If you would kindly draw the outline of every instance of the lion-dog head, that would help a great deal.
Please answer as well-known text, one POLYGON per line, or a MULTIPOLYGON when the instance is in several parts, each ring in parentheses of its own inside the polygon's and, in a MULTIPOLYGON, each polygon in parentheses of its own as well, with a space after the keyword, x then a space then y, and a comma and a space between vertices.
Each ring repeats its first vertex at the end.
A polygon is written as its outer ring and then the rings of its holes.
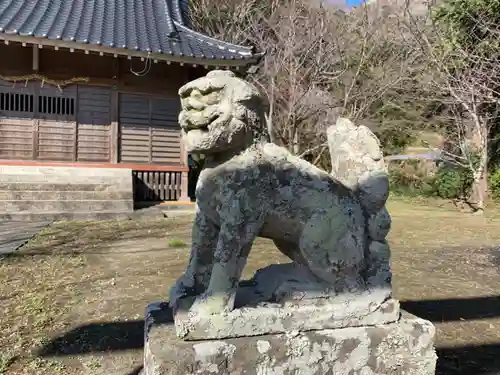
POLYGON ((187 151, 193 154, 200 154, 207 155, 228 152, 242 151, 258 141, 268 138, 265 122, 263 99, 255 86, 237 77, 230 71, 213 70, 204 76, 186 84, 179 89, 182 110, 179 116, 179 122, 182 129, 182 135, 187 151))

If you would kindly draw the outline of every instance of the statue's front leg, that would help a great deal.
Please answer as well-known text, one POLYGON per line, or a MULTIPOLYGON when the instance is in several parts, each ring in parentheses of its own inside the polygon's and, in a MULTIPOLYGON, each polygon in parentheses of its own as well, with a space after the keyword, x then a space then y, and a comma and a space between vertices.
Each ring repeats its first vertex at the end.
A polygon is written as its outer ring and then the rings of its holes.
POLYGON ((219 229, 204 213, 197 209, 196 217, 193 223, 192 234, 192 242, 190 258, 188 266, 185 272, 177 281, 171 289, 169 294, 170 306, 177 306, 177 301, 183 297, 202 294, 208 287, 212 270, 213 261, 213 257, 217 244, 219 229))
POLYGON ((213 314, 227 312, 233 310, 235 296, 241 274, 248 257, 252 245, 262 226, 261 220, 254 220, 250 221, 244 220, 237 220, 232 219, 221 226, 216 250, 214 254, 213 265, 209 285, 205 293, 198 297, 192 307, 190 311, 200 314, 213 314))

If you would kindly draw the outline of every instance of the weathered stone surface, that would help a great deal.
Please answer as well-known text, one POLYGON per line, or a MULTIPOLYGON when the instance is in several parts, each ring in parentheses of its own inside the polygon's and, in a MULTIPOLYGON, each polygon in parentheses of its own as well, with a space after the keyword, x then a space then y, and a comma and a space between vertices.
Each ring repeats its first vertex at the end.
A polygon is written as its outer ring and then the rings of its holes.
MULTIPOLYGON (((379 168, 381 156, 378 140, 364 127, 339 126, 335 132, 341 135, 339 148, 346 156, 338 178, 289 153, 286 149, 268 142, 263 103, 257 88, 229 72, 213 71, 206 76, 188 83, 179 90, 182 106, 179 122, 188 152, 206 155, 206 162, 197 184, 197 212, 193 227, 192 249, 188 269, 171 290, 170 300, 173 307, 177 308, 194 297, 194 303, 189 305, 189 320, 205 319, 209 316, 221 324, 225 321, 224 315, 232 312, 239 279, 254 240, 258 235, 274 240, 277 248, 295 262, 304 266, 314 275, 329 285, 328 303, 342 309, 349 305, 364 306, 358 310, 362 316, 369 306, 375 304, 375 311, 390 295, 390 269, 387 257, 371 256, 369 252, 371 240, 369 231, 383 243, 387 217, 377 213, 383 208, 388 191, 385 172, 379 168), (354 185, 349 184, 352 176, 354 185)), ((309 298, 307 302, 315 309, 319 302, 309 298)), ((346 316, 354 316, 354 310, 348 310, 346 316)), ((179 335, 185 336, 181 325, 179 335)), ((339 155, 338 162, 343 162, 339 155)))
POLYGON ((215 375, 219 374, 230 375, 234 374, 263 375, 332 375, 434 375, 437 358, 433 346, 435 331, 434 327, 430 322, 407 315, 396 323, 366 327, 348 328, 316 331, 300 333, 296 331, 283 334, 269 335, 211 341, 185 341, 177 338, 171 321, 172 317, 167 304, 153 304, 148 307, 146 318, 144 375, 215 375))
POLYGON ((225 314, 205 315, 198 315, 190 318, 188 311, 179 311, 175 316, 175 324, 178 335, 182 335, 185 340, 196 340, 253 336, 271 333, 283 333, 289 331, 305 331, 349 327, 368 326, 378 324, 396 322, 399 316, 399 303, 393 299, 388 300, 374 310, 371 311, 370 296, 347 300, 343 303, 313 300, 313 303, 293 305, 265 304, 254 307, 242 307, 225 314))
POLYGON ((258 271, 253 279, 241 283, 237 291, 234 310, 224 314, 207 315, 190 313, 192 299, 182 299, 175 315, 175 324, 178 335, 186 340, 193 340, 252 336, 270 333, 281 333, 291 331, 304 331, 380 324, 394 322, 399 319, 400 311, 398 302, 390 298, 391 290, 377 287, 358 293, 347 293, 339 295, 331 289, 331 285, 314 276, 307 268, 296 263, 272 265, 258 271))
POLYGON ((390 249, 385 239, 391 228, 391 217, 385 206, 389 193, 389 180, 379 141, 370 129, 364 126, 357 126, 347 119, 339 118, 336 123, 327 129, 327 136, 332 165, 332 175, 350 187, 359 198, 365 214, 367 233, 366 243, 368 248, 366 260, 367 267, 365 275, 365 279, 368 284, 391 289, 392 274, 390 264, 390 249))
POLYGON ((383 208, 375 214, 371 216, 368 220, 368 233, 371 239, 378 241, 383 241, 387 236, 390 230, 391 226, 391 218, 387 210, 388 209, 383 208))
MULTIPOLYGON (((380 173, 383 175, 386 171, 383 155, 377 138, 366 126, 358 126, 354 124, 349 120, 345 118, 338 118, 336 124, 329 126, 327 130, 327 135, 329 150, 332 162, 332 175, 346 185, 354 189, 365 180, 368 180, 370 175, 374 173, 380 173)), ((379 191, 388 193, 388 189, 384 186, 381 186, 379 191)), ((385 202, 385 200, 378 202, 382 206, 385 202)))
POLYGON ((347 119, 340 119, 327 132, 333 167, 331 175, 292 155, 285 149, 269 142, 261 98, 256 88, 228 72, 215 71, 180 88, 182 110, 179 119, 186 148, 196 157, 204 156, 207 161, 198 181, 196 215, 193 227, 191 256, 187 270, 170 290, 170 304, 153 304, 147 309, 146 319, 144 371, 146 375, 185 374, 327 375, 430 375, 435 373, 436 356, 433 348, 434 328, 431 323, 414 317, 401 318, 398 302, 392 299, 390 252, 386 237, 390 229, 391 219, 385 205, 389 192, 388 178, 378 140, 368 128, 355 125, 347 119), (259 236, 272 239, 278 249, 292 260, 292 264, 272 265, 258 271, 251 281, 238 282, 254 240, 259 236))

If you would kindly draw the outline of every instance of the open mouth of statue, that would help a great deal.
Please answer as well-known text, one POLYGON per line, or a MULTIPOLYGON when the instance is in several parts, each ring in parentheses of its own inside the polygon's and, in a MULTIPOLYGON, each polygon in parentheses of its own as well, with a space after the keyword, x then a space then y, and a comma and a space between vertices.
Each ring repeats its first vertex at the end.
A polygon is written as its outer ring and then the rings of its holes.
POLYGON ((184 134, 190 138, 188 139, 193 139, 191 140, 198 139, 203 139, 210 133, 208 129, 209 128, 196 128, 198 129, 184 130, 184 134))
POLYGON ((193 132, 202 134, 210 132, 210 125, 217 120, 221 116, 218 114, 214 114, 214 115, 200 119, 195 119, 191 116, 187 116, 185 120, 185 124, 184 129, 187 134, 193 132))

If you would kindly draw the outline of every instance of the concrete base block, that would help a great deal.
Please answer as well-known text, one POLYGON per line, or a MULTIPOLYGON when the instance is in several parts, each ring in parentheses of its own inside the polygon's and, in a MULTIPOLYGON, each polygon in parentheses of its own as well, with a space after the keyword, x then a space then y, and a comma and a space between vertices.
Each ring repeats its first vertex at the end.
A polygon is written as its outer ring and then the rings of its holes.
POLYGON ((210 375, 224 374, 273 375, 297 374, 304 375, 389 375, 434 375, 437 357, 434 348, 435 327, 430 322, 404 313, 398 322, 380 325, 301 332, 291 332, 279 334, 235 338, 219 340, 185 341, 177 337, 173 323, 172 313, 166 303, 149 305, 146 312, 145 337, 144 375, 185 375, 189 374, 210 375))
POLYGON ((392 299, 386 300, 380 304, 378 296, 375 292, 372 304, 369 295, 350 300, 344 303, 325 303, 320 300, 305 304, 293 304, 287 305, 267 303, 252 307, 242 307, 225 314, 207 315, 192 314, 186 309, 176 311, 174 318, 177 335, 186 340, 214 339, 253 336, 271 333, 282 333, 290 331, 303 331, 377 325, 396 322, 400 314, 399 301, 392 299))
POLYGON ((282 333, 293 331, 305 331, 365 326, 371 326, 396 322, 400 315, 399 302, 391 298, 391 288, 387 285, 369 285, 352 292, 339 293, 333 289, 331 285, 319 279, 306 268, 295 262, 271 265, 257 271, 254 277, 250 280, 240 282, 235 298, 235 309, 231 312, 211 315, 199 314, 191 308, 195 299, 194 295, 178 299, 175 304, 174 317, 177 335, 186 340, 220 339, 282 333))

